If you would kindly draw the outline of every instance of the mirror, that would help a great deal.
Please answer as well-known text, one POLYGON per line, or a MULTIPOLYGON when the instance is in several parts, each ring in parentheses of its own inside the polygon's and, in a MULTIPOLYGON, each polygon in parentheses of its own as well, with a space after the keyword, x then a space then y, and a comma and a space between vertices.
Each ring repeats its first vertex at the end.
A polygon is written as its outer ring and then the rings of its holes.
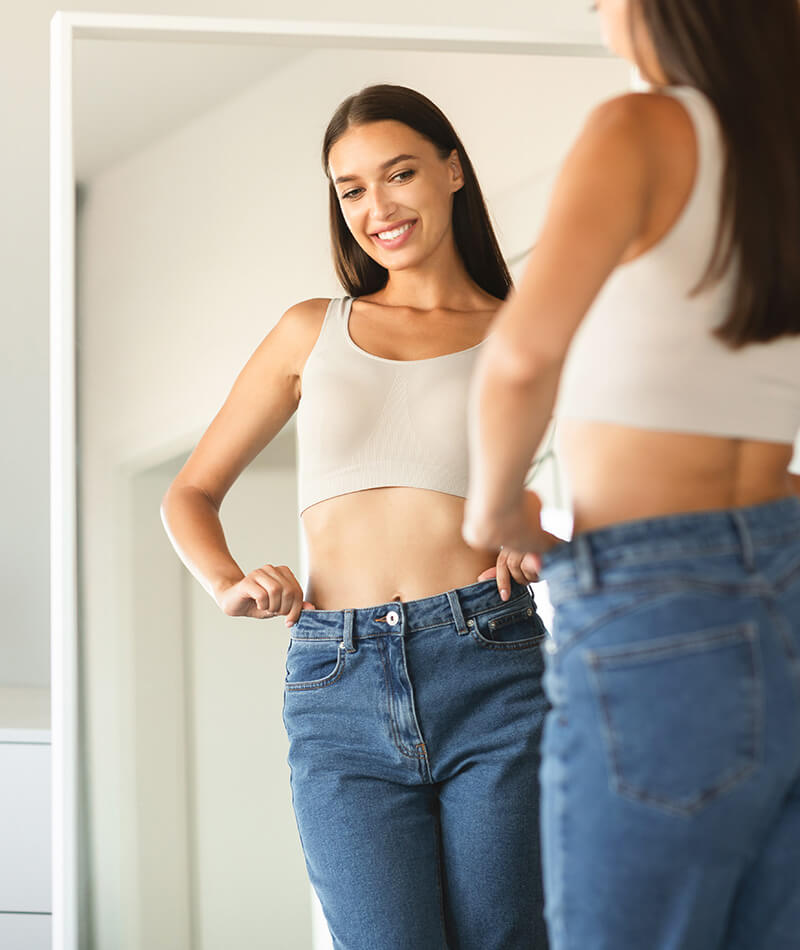
MULTIPOLYGON (((517 276, 535 236, 558 163, 591 105, 630 86, 629 69, 593 45, 526 40, 466 40, 455 31, 389 43, 387 27, 351 40, 282 36, 268 23, 242 41, 231 26, 134 30, 106 19, 94 29, 90 20, 61 19, 54 48, 62 82, 73 58, 74 122, 59 113, 69 91, 54 95, 56 190, 72 173, 63 143, 73 134, 77 200, 75 222, 75 308, 77 564, 69 559, 71 495, 69 441, 70 250, 69 209, 54 217, 54 348, 56 384, 66 382, 59 454, 60 540, 54 563, 57 677, 54 706, 61 715, 62 780, 55 787, 62 812, 56 874, 63 873, 54 923, 66 948, 330 947, 330 942, 310 888, 292 814, 281 709, 287 631, 281 622, 228 619, 180 564, 159 521, 159 499, 223 400, 245 360, 285 309, 306 296, 339 296, 328 247, 327 185, 318 160, 322 132, 343 97, 375 81, 412 85, 435 101, 452 120, 474 162, 506 256, 517 276), (70 611, 75 570, 77 601, 70 611)), ((246 571, 269 560, 289 565, 302 580, 303 552, 297 515, 294 430, 291 422, 236 482, 220 512, 231 551, 246 571)), ((555 460, 546 458, 533 483, 551 506, 565 507, 555 460)))

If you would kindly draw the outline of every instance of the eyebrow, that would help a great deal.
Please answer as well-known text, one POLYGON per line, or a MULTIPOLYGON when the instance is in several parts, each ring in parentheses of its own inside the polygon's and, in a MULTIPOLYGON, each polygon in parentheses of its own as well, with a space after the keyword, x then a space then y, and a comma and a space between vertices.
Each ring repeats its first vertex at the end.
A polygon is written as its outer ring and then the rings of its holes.
MULTIPOLYGON (((384 171, 396 164, 403 161, 418 159, 418 156, 407 154, 400 154, 384 162, 380 166, 380 171, 384 171)), ((335 184, 347 182, 355 180, 359 176, 349 175, 347 176, 341 176, 335 179, 335 184)))

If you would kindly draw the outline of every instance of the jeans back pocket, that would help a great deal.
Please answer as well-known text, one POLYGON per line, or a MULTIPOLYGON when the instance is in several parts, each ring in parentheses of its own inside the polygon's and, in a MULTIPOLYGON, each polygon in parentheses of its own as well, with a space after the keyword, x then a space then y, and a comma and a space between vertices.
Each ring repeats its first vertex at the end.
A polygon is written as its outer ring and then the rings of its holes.
POLYGON ((762 688, 756 624, 742 624, 586 651, 582 657, 588 666, 601 711, 608 762, 614 788, 620 795, 684 816, 691 815, 750 775, 755 769, 760 756, 762 721, 762 688))

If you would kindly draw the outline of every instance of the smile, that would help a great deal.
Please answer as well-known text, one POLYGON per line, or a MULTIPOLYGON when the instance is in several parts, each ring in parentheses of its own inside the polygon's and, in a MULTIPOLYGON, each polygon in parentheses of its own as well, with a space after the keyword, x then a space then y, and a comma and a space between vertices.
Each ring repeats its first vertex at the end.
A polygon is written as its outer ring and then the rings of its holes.
POLYGON ((406 242, 418 221, 414 220, 408 221, 394 228, 381 231, 370 235, 372 239, 378 243, 383 247, 390 248, 398 247, 406 242))
POLYGON ((382 240, 393 240, 410 229, 414 225, 411 223, 407 223, 393 230, 380 232, 376 235, 382 240))

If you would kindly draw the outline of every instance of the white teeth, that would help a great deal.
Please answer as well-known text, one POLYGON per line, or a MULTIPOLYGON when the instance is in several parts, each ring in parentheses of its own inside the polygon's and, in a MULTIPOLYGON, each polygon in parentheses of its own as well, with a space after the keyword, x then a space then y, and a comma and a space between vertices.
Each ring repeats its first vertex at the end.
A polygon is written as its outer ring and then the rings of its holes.
POLYGON ((412 223, 408 223, 393 230, 381 232, 378 233, 378 237, 382 240, 392 240, 398 237, 412 227, 412 223))

